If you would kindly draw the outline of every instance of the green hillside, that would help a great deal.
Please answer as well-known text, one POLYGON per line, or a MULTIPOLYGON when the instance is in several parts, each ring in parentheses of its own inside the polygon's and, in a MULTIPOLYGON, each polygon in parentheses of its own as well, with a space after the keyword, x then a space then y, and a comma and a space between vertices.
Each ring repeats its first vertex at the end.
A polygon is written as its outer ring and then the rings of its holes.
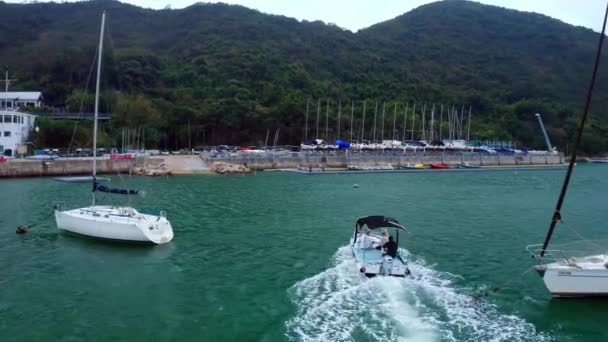
MULTIPOLYGON (((572 26, 545 16, 463 1, 444 1, 423 6, 393 19, 354 33, 322 22, 303 22, 226 4, 197 4, 181 10, 148 10, 113 1, 100 0, 76 3, 0 4, 0 65, 8 64, 18 80, 13 89, 42 89, 49 104, 64 105, 75 111, 83 103, 90 108, 92 97, 83 93, 95 53, 101 10, 108 12, 104 59, 102 110, 113 112, 113 120, 104 126, 106 145, 120 144, 122 128, 145 132, 148 148, 182 148, 188 146, 188 133, 192 145, 211 144, 256 144, 264 140, 266 133, 280 128, 279 144, 298 144, 302 138, 307 99, 311 99, 311 119, 316 116, 316 98, 322 98, 323 115, 326 109, 325 99, 330 98, 330 127, 336 128, 338 101, 343 103, 342 132, 349 132, 351 99, 356 101, 355 129, 359 130, 363 99, 369 100, 366 127, 371 127, 370 106, 386 101, 390 109, 397 100, 402 113, 405 103, 427 104, 427 116, 432 103, 448 106, 472 105, 474 119, 471 130, 476 138, 511 140, 533 147, 542 147, 542 139, 533 114, 541 111, 555 144, 564 149, 570 139, 589 79, 595 46, 600 35, 590 30, 572 26)), ((584 150, 593 153, 608 150, 608 116, 602 111, 608 104, 607 67, 602 67, 584 150)), ((69 144, 73 124, 41 120, 40 125, 47 130, 40 144, 69 144)), ((90 136, 82 125, 75 144, 89 144, 90 136)), ((387 124, 392 124, 392 115, 387 115, 387 124)))

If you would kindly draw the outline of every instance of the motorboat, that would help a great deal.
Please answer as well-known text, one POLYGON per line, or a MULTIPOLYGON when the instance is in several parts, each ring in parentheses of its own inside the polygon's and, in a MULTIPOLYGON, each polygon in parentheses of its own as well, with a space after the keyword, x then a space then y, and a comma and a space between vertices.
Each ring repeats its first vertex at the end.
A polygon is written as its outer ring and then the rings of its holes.
POLYGON ((117 240, 143 242, 150 242, 156 244, 163 244, 173 240, 173 231, 170 223, 162 211, 157 215, 140 213, 133 208, 126 206, 110 206, 96 205, 96 192, 110 193, 130 196, 140 194, 139 190, 110 188, 103 183, 96 177, 97 169, 97 135, 99 92, 105 18, 106 14, 103 12, 102 17, 98 52, 93 135, 93 166, 90 180, 93 186, 92 192, 92 202, 90 206, 76 209, 66 210, 63 205, 56 205, 54 213, 58 229, 90 237, 117 240))
POLYGON ((406 232, 405 227, 399 223, 396 219, 383 216, 368 216, 359 218, 356 222, 350 244, 352 251, 357 263, 357 267, 358 271, 368 277, 373 277, 378 275, 385 276, 405 277, 410 274, 405 257, 400 253, 398 248, 399 242, 399 231, 406 232), (389 229, 391 238, 396 245, 396 253, 391 256, 389 251, 385 250, 381 244, 382 240, 381 231, 385 231, 389 235, 389 229))
POLYGON ((314 167, 311 163, 309 166, 299 166, 297 170, 300 171, 312 173, 317 173, 326 171, 325 170, 325 168, 323 166, 319 165, 314 165, 314 167))
POLYGON ((402 169, 424 169, 425 167, 425 165, 421 163, 417 163, 413 165, 412 165, 408 163, 407 165, 399 165, 399 168, 402 169))
POLYGON ((347 166, 348 170, 355 171, 386 171, 393 170, 396 168, 391 165, 392 164, 384 165, 376 165, 356 164, 348 164, 347 166))
POLYGON ((466 163, 460 163, 456 166, 459 168, 473 169, 477 169, 482 167, 478 165, 474 165, 466 163))
POLYGON ((429 164, 431 169, 449 169, 450 167, 448 165, 444 164, 429 164))

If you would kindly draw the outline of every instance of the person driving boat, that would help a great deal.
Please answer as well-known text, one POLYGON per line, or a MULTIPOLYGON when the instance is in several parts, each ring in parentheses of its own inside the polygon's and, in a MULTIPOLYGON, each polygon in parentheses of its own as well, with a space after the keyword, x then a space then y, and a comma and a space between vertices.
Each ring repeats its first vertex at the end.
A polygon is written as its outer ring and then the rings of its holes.
POLYGON ((383 245, 382 248, 384 252, 383 251, 383 256, 388 255, 394 258, 397 256, 398 247, 396 243, 394 242, 393 237, 394 236, 389 236, 388 241, 388 242, 383 245))

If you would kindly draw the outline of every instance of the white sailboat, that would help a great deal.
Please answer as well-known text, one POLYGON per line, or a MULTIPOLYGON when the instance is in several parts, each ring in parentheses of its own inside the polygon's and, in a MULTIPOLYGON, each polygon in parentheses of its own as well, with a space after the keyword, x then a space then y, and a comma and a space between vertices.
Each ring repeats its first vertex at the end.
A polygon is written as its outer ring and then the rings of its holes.
POLYGON ((55 210, 55 218, 58 229, 92 237, 128 241, 149 242, 157 244, 162 244, 171 241, 174 234, 170 223, 163 211, 158 215, 143 214, 128 206, 100 206, 95 203, 95 191, 100 191, 130 195, 137 194, 137 190, 128 190, 110 189, 99 183, 96 178, 97 164, 97 132, 101 64, 105 19, 105 11, 102 15, 98 54, 95 102, 95 113, 93 143, 93 169, 92 173, 93 183, 92 202, 91 206, 63 211, 61 207, 55 210))
MULTIPOLYGON (((608 14, 607 6, 604 18, 603 27, 596 54, 592 78, 588 90, 584 109, 567 171, 557 204, 552 217, 551 223, 543 244, 527 246, 527 249, 540 264, 535 267, 542 278, 547 288, 553 297, 577 297, 608 296, 608 254, 605 250, 593 253, 584 253, 577 255, 572 255, 572 251, 553 249, 547 249, 557 223, 561 221, 561 210, 576 160, 577 150, 580 144, 588 113, 599 65, 608 14)), ((547 145, 551 146, 547 137, 547 145)))

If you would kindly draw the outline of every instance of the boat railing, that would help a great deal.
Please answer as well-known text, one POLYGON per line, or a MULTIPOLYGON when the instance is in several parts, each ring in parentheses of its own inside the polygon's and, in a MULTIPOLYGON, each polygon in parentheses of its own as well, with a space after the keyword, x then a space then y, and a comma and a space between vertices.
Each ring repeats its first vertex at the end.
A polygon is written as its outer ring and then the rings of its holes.
POLYGON ((539 261, 543 260, 544 261, 548 261, 552 262, 564 260, 568 258, 566 255, 565 251, 556 249, 544 249, 544 256, 541 256, 542 250, 543 252, 542 244, 533 244, 535 245, 530 245, 525 248, 531 256, 535 259, 539 261))
MULTIPOLYGON (((542 244, 528 245, 526 249, 531 256, 539 262, 558 262, 563 261, 570 263, 577 258, 587 256, 591 254, 606 254, 607 249, 597 246, 593 246, 596 248, 571 248, 549 249, 545 249, 543 256, 541 258, 541 252, 543 251, 542 244)), ((565 247, 575 247, 566 245, 565 247)))

